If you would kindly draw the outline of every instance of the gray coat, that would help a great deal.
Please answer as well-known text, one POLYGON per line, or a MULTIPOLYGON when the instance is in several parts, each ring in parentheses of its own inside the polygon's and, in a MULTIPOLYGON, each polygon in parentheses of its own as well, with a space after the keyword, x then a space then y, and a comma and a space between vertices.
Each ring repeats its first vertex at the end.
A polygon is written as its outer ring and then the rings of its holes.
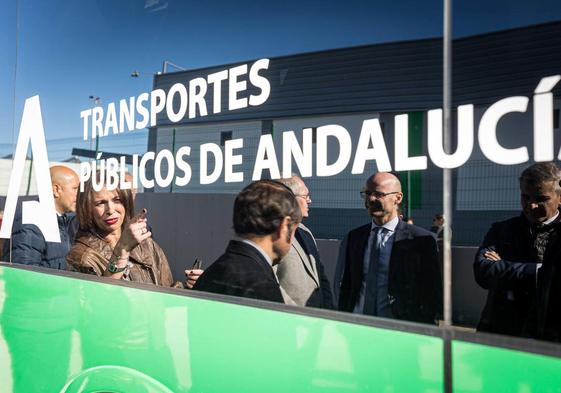
MULTIPOLYGON (((325 274, 323 266, 312 254, 308 254, 295 238, 290 250, 284 258, 275 266, 280 285, 284 290, 297 305, 333 309, 333 301, 329 282, 325 274)), ((299 228, 309 233, 313 237, 309 229, 300 223, 299 228)))

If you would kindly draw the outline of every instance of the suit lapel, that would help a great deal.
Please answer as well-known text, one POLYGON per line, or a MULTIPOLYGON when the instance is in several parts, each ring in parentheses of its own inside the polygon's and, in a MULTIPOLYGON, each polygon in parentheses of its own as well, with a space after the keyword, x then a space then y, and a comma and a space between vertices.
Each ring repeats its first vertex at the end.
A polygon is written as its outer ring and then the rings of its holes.
POLYGON ((366 224, 356 233, 356 237, 353 239, 348 238, 350 243, 352 239, 351 249, 354 255, 350 255, 351 260, 346 263, 350 263, 350 268, 352 272, 352 276, 357 277, 357 282, 362 282, 363 274, 364 256, 367 246, 368 240, 370 233, 372 224, 366 224))
MULTIPOLYGON (((561 223, 557 222, 553 224, 556 228, 550 233, 547 246, 543 256, 544 263, 550 261, 551 259, 550 255, 557 252, 560 248, 559 247, 561 240, 559 234, 561 227, 561 223)), ((558 260, 557 258, 552 260, 558 260)), ((532 246, 533 248, 533 243, 532 246)))
POLYGON ((410 233, 406 223, 405 223, 401 220, 399 220, 397 225, 395 229, 394 238, 394 244, 398 242, 399 241, 406 239, 410 237, 410 233))
POLYGON ((319 280, 315 266, 315 258, 311 255, 306 253, 297 240, 295 239, 292 244, 293 247, 299 256, 302 261, 306 271, 319 287, 319 280))

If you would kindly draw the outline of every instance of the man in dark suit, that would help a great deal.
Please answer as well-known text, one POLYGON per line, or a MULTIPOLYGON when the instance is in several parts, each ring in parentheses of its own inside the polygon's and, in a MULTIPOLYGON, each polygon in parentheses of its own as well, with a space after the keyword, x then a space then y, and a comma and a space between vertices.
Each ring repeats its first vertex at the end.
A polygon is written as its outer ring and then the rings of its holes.
POLYGON ((419 227, 403 222, 398 215, 398 207, 403 198, 400 181, 393 174, 379 172, 370 177, 361 193, 372 222, 349 232, 342 244, 340 254, 344 268, 339 291, 339 309, 344 311, 433 324, 439 319, 442 311, 442 284, 437 252, 437 244, 433 234, 419 227))
MULTIPOLYGON (((330 309, 334 308, 330 284, 321 261, 315 238, 312 233, 307 227, 300 223, 297 230, 289 252, 276 267, 276 272, 281 286, 295 303, 300 306, 305 306, 330 309)), ((300 176, 293 176, 279 181, 290 188, 295 195, 303 218, 308 217, 311 201, 310 192, 300 176)))
MULTIPOLYGON (((493 224, 484 239, 475 258, 474 265, 475 279, 480 286, 489 291, 477 330, 517 336, 528 334, 540 338, 553 339, 552 334, 545 334, 546 307, 548 307, 550 291, 556 287, 551 285, 551 279, 558 268, 560 218, 559 207, 561 200, 561 170, 554 163, 537 163, 525 169, 519 178, 522 212, 519 216, 493 224), (536 304, 536 290, 537 286, 540 295, 536 304), (530 314, 535 318, 530 322, 532 326, 528 326, 530 314), (536 316, 534 310, 537 303, 538 311, 536 316)), ((559 314, 556 309, 550 316, 554 317, 559 314)))
POLYGON ((250 184, 239 193, 234 203, 233 224, 238 238, 230 241, 224 254, 215 261, 198 279, 193 288, 197 290, 284 303, 285 299, 272 267, 278 263, 289 250, 297 227, 301 220, 301 215, 296 198, 289 188, 278 182, 267 180, 262 180, 250 184))

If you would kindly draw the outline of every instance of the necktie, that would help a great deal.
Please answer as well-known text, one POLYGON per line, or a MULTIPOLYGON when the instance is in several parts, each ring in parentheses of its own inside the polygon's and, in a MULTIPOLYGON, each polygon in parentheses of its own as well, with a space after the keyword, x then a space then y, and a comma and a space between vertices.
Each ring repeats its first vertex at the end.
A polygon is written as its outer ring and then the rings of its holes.
POLYGON ((365 295, 363 313, 367 315, 376 315, 377 293, 377 281, 376 279, 377 275, 378 261, 380 255, 380 251, 386 230, 384 227, 377 227, 373 229, 374 237, 371 248, 368 273, 367 272, 365 283, 365 295))

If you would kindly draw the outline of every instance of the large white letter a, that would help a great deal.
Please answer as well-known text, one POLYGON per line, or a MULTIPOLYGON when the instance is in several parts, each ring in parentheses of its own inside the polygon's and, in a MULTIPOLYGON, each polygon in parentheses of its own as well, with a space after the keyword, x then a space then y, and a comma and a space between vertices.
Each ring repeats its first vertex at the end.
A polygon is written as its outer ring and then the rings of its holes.
POLYGON ((39 96, 34 96, 26 99, 15 153, 5 207, 2 225, 0 229, 0 238, 10 238, 16 209, 19 190, 21 185, 28 147, 31 144, 39 201, 26 201, 22 203, 22 224, 35 224, 41 231, 46 241, 53 242, 60 242, 60 238, 52 189, 45 138, 40 105, 39 96))

